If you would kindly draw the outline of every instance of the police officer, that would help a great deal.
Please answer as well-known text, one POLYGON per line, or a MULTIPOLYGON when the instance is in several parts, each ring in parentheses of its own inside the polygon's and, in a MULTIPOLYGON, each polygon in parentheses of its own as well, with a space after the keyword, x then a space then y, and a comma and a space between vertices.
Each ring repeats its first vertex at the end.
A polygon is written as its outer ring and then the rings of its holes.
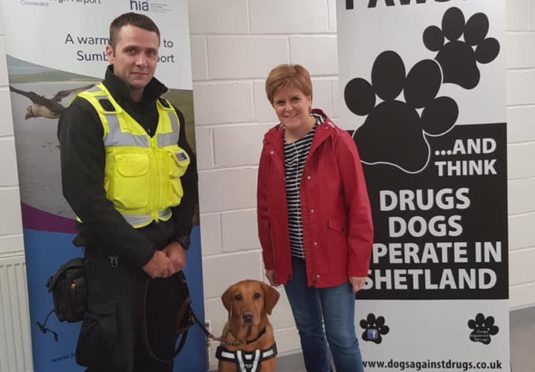
POLYGON ((140 325, 146 321, 150 332, 153 351, 161 355, 172 355, 176 338, 171 326, 157 320, 171 318, 179 305, 176 300, 177 280, 185 266, 193 215, 197 202, 197 174, 194 156, 186 139, 183 114, 160 96, 168 89, 154 75, 158 60, 160 33, 153 21, 143 14, 126 13, 116 18, 110 25, 110 37, 106 52, 109 63, 104 80, 90 90, 80 93, 60 118, 57 132, 60 141, 63 194, 80 220, 75 244, 85 247, 85 266, 88 289, 88 310, 83 320, 76 351, 77 362, 92 372, 172 371, 174 364, 156 360, 148 353, 140 325), (151 292, 144 294, 148 278, 154 278, 151 292), (146 306, 159 311, 148 314, 142 310, 146 306))

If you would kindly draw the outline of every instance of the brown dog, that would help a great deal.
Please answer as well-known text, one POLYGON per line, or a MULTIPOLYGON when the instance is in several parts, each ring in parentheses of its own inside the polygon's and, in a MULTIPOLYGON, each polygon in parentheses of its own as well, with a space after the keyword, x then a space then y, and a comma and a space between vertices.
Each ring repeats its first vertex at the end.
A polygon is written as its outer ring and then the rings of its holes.
POLYGON ((280 296, 277 290, 262 282, 255 280, 243 280, 229 287, 222 296, 222 301, 229 314, 228 320, 224 327, 221 339, 221 343, 217 351, 219 372, 253 372, 257 371, 268 372, 275 371, 276 367, 275 357, 276 353, 276 347, 272 327, 269 321, 268 316, 278 301, 280 296))

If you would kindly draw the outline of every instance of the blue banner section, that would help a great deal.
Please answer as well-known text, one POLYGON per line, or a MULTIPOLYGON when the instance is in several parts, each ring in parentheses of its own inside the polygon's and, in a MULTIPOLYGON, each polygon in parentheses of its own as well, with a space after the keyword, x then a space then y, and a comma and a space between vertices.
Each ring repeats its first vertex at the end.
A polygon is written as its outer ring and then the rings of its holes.
MULTIPOLYGON (((75 351, 79 328, 81 323, 73 323, 59 322, 54 313, 50 314, 46 326, 49 330, 44 333, 38 323, 44 324, 48 313, 53 307, 51 294, 47 292, 46 284, 49 277, 66 261, 71 258, 82 255, 82 251, 72 245, 73 234, 58 233, 25 229, 24 234, 25 240, 32 341, 34 368, 34 372, 78 372, 84 369, 75 363, 75 351)), ((187 258, 188 262, 185 271, 193 303, 194 312, 200 320, 204 320, 201 255, 200 244, 200 229, 198 225, 192 230, 191 243, 187 258)), ((183 370, 183 366, 188 366, 188 372, 203 372, 207 371, 206 350, 206 341, 204 335, 198 326, 194 326, 189 332, 186 344, 175 362, 175 371, 183 370)))

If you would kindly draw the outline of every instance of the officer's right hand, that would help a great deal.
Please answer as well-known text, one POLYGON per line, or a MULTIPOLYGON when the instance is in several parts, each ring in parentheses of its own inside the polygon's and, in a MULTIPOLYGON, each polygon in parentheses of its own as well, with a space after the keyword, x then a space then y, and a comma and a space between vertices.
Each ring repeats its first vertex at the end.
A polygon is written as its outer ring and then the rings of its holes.
POLYGON ((145 272, 152 278, 166 278, 174 274, 175 270, 172 262, 162 251, 156 250, 153 256, 149 262, 142 267, 145 272))

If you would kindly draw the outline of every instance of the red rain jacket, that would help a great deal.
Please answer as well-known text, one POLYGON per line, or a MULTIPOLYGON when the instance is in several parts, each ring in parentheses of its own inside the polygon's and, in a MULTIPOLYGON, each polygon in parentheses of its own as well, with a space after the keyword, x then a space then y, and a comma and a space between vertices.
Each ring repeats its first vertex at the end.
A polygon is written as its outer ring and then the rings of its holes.
MULTIPOLYGON (((308 285, 320 288, 337 286, 347 282, 350 276, 364 277, 368 275, 369 263, 373 240, 373 229, 370 205, 360 159, 355 143, 349 134, 335 125, 321 110, 315 109, 313 112, 323 115, 326 121, 318 126, 304 167, 300 190, 304 246, 308 285)), ((284 162, 283 129, 280 124, 266 132, 260 159, 258 175, 257 206, 259 236, 262 248, 265 268, 274 271, 276 281, 284 285, 291 277, 291 261, 289 237, 284 162)))

